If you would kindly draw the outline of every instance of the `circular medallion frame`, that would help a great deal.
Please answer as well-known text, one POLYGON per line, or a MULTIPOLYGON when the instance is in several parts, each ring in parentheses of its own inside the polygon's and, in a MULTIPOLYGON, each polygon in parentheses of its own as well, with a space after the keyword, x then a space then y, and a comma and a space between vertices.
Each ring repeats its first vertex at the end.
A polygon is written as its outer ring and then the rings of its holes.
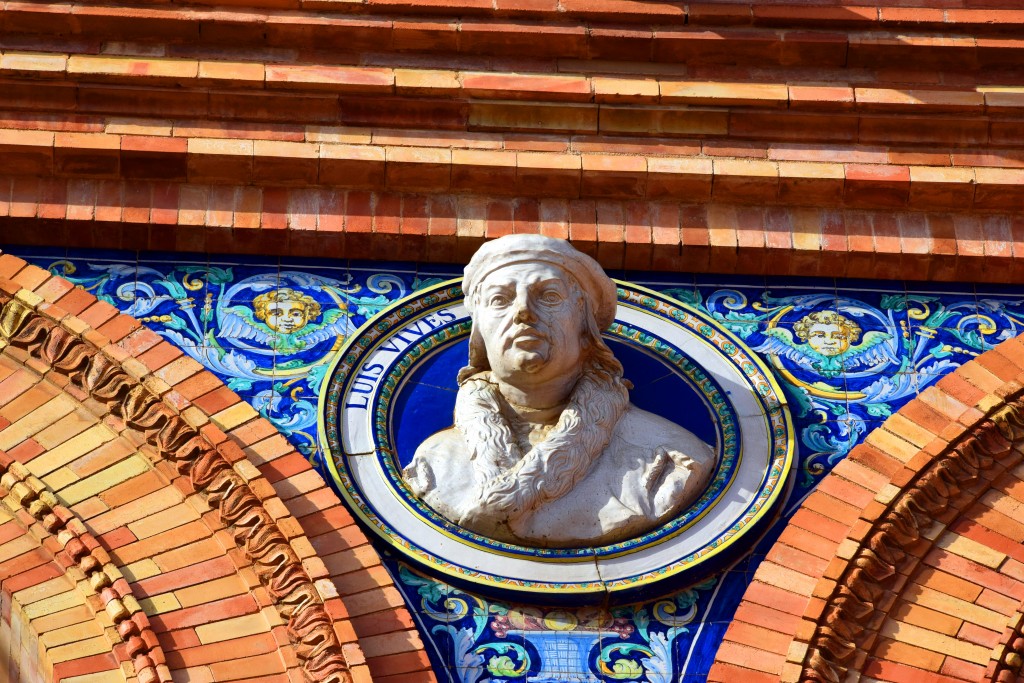
MULTIPOLYGON (((736 337, 711 317, 663 294, 617 280, 619 300, 615 321, 602 336, 615 348, 642 354, 676 382, 674 392, 700 401, 704 410, 689 411, 708 424, 703 428, 717 454, 716 470, 699 499, 667 522, 633 539, 598 547, 535 548, 496 541, 470 532, 443 518, 413 495, 400 475, 416 447, 394 427, 416 401, 417 374, 441 357, 463 349, 471 326, 459 279, 433 285, 393 304, 354 333, 328 371, 320 402, 320 442, 335 486, 360 521, 402 557, 449 580, 509 598, 552 601, 611 598, 620 601, 648 594, 656 584, 693 582, 741 556, 774 517, 790 486, 795 443, 792 421, 784 395, 765 364, 736 337)), ((451 373, 450 386, 437 389, 450 394, 450 405, 428 400, 430 413, 441 411, 443 427, 450 426, 456 379, 451 373)), ((661 412, 655 404, 646 409, 661 412)))

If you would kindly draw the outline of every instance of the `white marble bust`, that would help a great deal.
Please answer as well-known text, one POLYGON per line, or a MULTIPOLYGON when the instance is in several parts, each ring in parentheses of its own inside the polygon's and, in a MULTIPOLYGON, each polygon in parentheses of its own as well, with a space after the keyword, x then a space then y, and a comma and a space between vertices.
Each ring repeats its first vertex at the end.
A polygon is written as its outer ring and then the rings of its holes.
POLYGON ((667 521, 699 497, 715 465, 711 447, 682 427, 630 404, 622 367, 599 335, 615 319, 616 287, 595 261, 562 240, 536 235, 511 235, 484 244, 466 267, 463 286, 473 322, 468 365, 460 373, 453 427, 430 436, 419 447, 403 475, 414 494, 440 514, 465 528, 490 538, 537 547, 599 546, 637 536, 667 521))

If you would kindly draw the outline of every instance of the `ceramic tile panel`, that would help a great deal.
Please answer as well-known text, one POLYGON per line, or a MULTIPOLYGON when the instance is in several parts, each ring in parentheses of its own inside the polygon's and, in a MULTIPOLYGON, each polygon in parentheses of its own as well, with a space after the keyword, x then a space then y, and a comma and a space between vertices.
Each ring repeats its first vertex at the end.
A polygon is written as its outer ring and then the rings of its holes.
MULTIPOLYGON (((579 681, 644 681, 651 683, 703 680, 744 589, 787 518, 819 481, 871 431, 925 387, 1002 340, 1024 332, 1024 287, 814 279, 627 273, 635 283, 668 294, 714 318, 752 347, 772 370, 788 397, 798 434, 796 480, 781 518, 743 559, 697 585, 638 604, 614 607, 549 607, 501 602, 436 580, 382 551, 387 565, 417 621, 439 679, 453 683, 565 683, 579 681)), ((383 308, 418 289, 461 274, 461 266, 166 254, 13 248, 9 251, 64 277, 141 320, 215 373, 279 428, 317 468, 323 465, 317 437, 317 399, 326 370, 346 338, 383 308)), ((658 402, 658 377, 636 378, 646 402, 658 402)))

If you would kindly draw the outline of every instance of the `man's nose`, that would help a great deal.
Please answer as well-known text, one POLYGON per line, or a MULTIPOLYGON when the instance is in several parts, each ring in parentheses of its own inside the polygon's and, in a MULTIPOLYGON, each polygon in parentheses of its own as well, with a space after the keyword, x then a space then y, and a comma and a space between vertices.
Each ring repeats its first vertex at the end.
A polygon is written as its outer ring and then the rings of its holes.
POLYGON ((514 322, 529 324, 536 322, 536 317, 533 311, 528 297, 516 297, 514 313, 514 322))

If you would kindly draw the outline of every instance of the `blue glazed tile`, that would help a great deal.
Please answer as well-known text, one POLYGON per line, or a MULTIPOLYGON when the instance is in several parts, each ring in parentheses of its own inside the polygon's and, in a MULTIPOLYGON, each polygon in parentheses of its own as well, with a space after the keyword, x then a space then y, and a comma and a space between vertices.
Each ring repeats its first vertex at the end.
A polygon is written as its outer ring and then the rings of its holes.
POLYGON ((901 280, 877 280, 850 278, 837 278, 835 281, 835 286, 838 293, 849 292, 866 292, 896 294, 906 292, 906 283, 901 280))
POLYGON ((1020 284, 980 283, 974 285, 975 295, 979 298, 993 297, 1021 301, 1024 297, 1024 287, 1020 284))
POLYGON ((777 290, 789 292, 791 291, 821 293, 835 293, 837 289, 836 279, 826 277, 766 277, 765 282, 765 288, 773 291, 777 290))
POLYGON ((225 255, 220 253, 219 255, 211 255, 209 259, 210 264, 223 267, 232 266, 255 268, 266 270, 272 270, 277 271, 280 267, 280 258, 276 256, 236 254, 225 255))
POLYGON ((417 270, 417 265, 411 262, 389 261, 350 260, 347 265, 348 270, 353 271, 366 271, 374 273, 409 273, 414 274, 417 270))
MULTIPOLYGON (((756 316, 759 321, 767 323, 768 315, 759 311, 759 307, 763 302, 767 291, 763 288, 745 286, 709 285, 698 285, 698 291, 702 308, 718 319, 725 319, 744 316, 756 316)), ((677 294, 675 289, 668 292, 678 298, 689 290, 684 289, 677 294)))
POLYGON ((414 290, 417 275, 413 272, 402 272, 396 273, 374 270, 350 270, 351 280, 347 290, 352 323, 355 327, 359 327, 372 317, 395 301, 408 295, 414 290))
POLYGON ((698 677, 702 674, 706 677, 706 672, 708 672, 714 660, 714 656, 723 637, 728 624, 723 622, 712 622, 703 624, 702 635, 699 646, 691 650, 686 672, 693 672, 698 677))
POLYGON ((752 275, 723 275, 711 273, 699 273, 692 276, 694 284, 699 288, 740 287, 760 289, 766 289, 766 280, 764 276, 752 275))
POLYGON ((280 287, 277 268, 241 266, 235 265, 221 267, 211 263, 211 269, 207 276, 208 280, 216 279, 216 285, 210 287, 215 314, 208 329, 220 338, 247 338, 253 340, 253 346, 261 346, 269 348, 265 340, 269 330, 265 329, 255 309, 255 303, 258 297, 280 287))
POLYGON ((65 247, 56 247, 0 244, 0 252, 12 254, 29 262, 40 267, 46 268, 52 261, 59 260, 66 258, 68 251, 65 247))
POLYGON ((87 259, 72 258, 51 264, 50 270, 87 290, 101 300, 109 303, 123 311, 128 311, 136 297, 137 265, 135 260, 95 260, 91 258, 87 259))
POLYGON ((74 254, 80 258, 92 262, 110 262, 133 263, 137 260, 137 252, 129 250, 90 249, 88 250, 69 250, 69 255, 74 254))
POLYGON ((171 266, 184 265, 194 266, 199 265, 206 266, 209 262, 209 256, 205 254, 193 253, 184 253, 160 251, 142 251, 138 253, 137 260, 141 263, 147 263, 155 267, 158 264, 170 264, 171 266))
POLYGON ((676 300, 685 305, 701 309, 703 304, 702 295, 699 289, 693 283, 657 284, 652 283, 644 285, 660 293, 676 300))
POLYGON ((691 274, 683 273, 661 272, 627 271, 623 279, 638 285, 652 289, 659 290, 667 288, 696 288, 696 278, 691 274))
POLYGON ((444 280, 463 277, 464 264, 423 263, 418 265, 416 269, 417 274, 421 279, 430 278, 440 278, 444 280))
POLYGON ((907 293, 924 293, 940 296, 975 297, 975 287, 972 283, 952 282, 912 281, 906 281, 905 286, 907 293))
POLYGON ((348 267, 348 259, 301 257, 284 256, 280 258, 279 264, 280 270, 293 270, 309 272, 317 272, 322 270, 347 271, 348 267))

